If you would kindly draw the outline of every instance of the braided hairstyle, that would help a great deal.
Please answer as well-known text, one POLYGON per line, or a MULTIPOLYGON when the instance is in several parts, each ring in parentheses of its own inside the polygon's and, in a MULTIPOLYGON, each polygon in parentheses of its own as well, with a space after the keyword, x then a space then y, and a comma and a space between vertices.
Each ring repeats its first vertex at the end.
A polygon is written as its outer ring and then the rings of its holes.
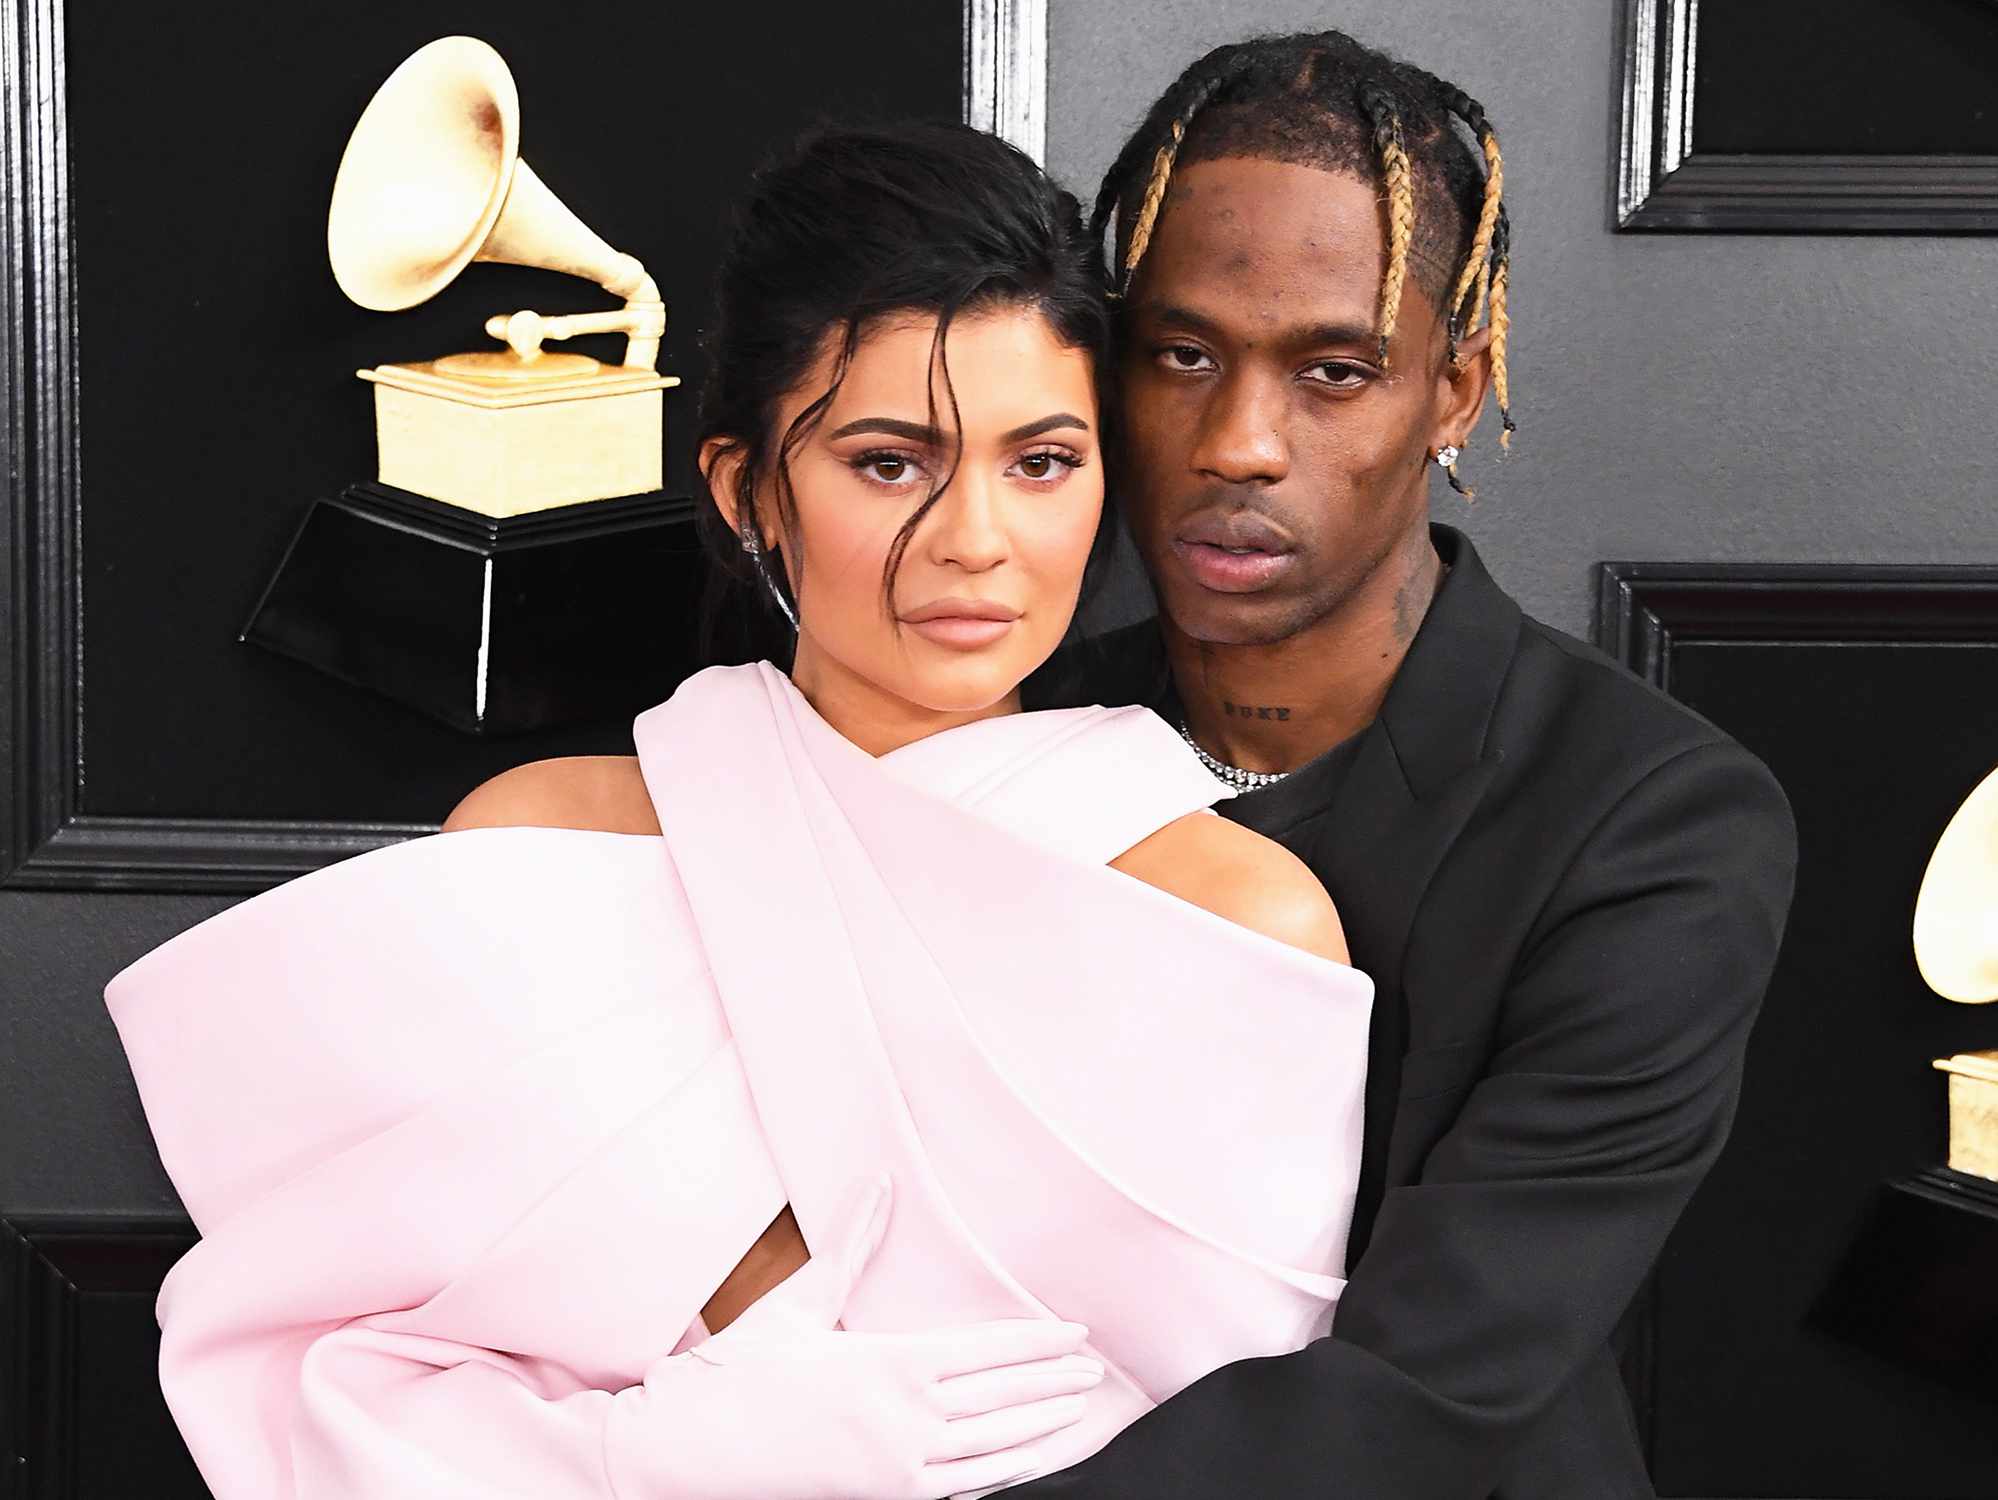
MULTIPOLYGON (((1502 423, 1500 446, 1508 450, 1516 425, 1511 416, 1507 362, 1510 222, 1503 196, 1503 165, 1498 139, 1481 105, 1452 84, 1335 31, 1255 38, 1217 48, 1195 62, 1162 95, 1111 166, 1096 199, 1090 227, 1096 244, 1112 229, 1112 285, 1126 294, 1154 234, 1175 167, 1227 157, 1254 157, 1379 179, 1386 194, 1388 261, 1378 303, 1379 357, 1385 369, 1410 272, 1445 315, 1453 364, 1459 340, 1489 316, 1492 381, 1502 423)), ((1453 488, 1472 499, 1452 463, 1447 471, 1453 488)))

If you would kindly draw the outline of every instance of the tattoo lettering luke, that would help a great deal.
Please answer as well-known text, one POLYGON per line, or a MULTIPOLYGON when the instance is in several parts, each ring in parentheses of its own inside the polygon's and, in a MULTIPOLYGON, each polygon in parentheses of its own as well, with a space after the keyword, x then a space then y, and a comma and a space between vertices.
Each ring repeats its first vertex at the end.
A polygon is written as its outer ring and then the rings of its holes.
POLYGON ((1224 716, 1282 721, 1288 720, 1291 715, 1290 706, 1254 706, 1237 704, 1223 700, 1224 716))

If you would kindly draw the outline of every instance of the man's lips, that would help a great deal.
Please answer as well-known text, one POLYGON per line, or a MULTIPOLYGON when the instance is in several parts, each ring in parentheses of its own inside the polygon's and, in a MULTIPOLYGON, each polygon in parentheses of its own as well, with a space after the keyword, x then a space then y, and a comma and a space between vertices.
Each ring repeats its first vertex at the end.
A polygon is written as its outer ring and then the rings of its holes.
POLYGON ((1169 545, 1197 584, 1217 592, 1240 593, 1257 591, 1271 585, 1293 566, 1294 556, 1289 538, 1273 523, 1252 511, 1236 510, 1200 512, 1179 527, 1169 545))
POLYGON ((1222 509, 1198 512, 1180 525, 1174 533, 1176 540, 1230 550, 1255 550, 1274 554, 1292 551, 1290 539, 1280 528, 1259 513, 1243 509, 1222 509))

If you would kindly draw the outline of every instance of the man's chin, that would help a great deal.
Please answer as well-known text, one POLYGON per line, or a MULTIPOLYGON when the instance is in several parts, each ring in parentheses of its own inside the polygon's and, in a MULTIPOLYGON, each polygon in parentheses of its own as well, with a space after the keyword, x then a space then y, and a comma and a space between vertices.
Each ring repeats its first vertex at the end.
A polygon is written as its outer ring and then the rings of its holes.
POLYGON ((1200 643, 1219 646, 1246 646, 1269 645, 1292 637, 1311 623, 1309 611, 1294 597, 1278 591, 1226 594, 1195 587, 1161 591, 1160 611, 1182 635, 1200 643))

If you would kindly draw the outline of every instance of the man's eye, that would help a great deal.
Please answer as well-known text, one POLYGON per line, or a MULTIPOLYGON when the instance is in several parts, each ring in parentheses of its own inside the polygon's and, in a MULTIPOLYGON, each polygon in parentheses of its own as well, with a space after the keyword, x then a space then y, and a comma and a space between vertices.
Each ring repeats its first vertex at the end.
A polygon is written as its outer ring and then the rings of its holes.
POLYGON ((1159 352, 1160 358, 1167 368, 1177 371, 1198 371, 1211 366, 1212 360, 1206 352, 1194 346, 1176 345, 1163 347, 1159 352))
POLYGON ((1360 366, 1343 361, 1326 361, 1310 366, 1314 383, 1326 384, 1341 389, 1352 389, 1365 382, 1367 375, 1366 370, 1360 366))

